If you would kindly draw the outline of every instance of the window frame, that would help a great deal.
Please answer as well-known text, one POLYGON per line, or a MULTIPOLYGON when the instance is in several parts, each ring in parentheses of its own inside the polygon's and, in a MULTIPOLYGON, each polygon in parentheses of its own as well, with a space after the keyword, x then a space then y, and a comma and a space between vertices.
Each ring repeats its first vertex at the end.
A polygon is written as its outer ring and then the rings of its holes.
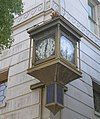
POLYGON ((3 100, 0 100, 0 104, 4 103, 5 101, 6 95, 7 85, 7 81, 6 80, 2 82, 0 82, 0 93, 2 92, 4 94, 0 95, 0 98, 3 97, 3 100), (6 87, 3 89, 1 89, 4 85, 6 87))
POLYGON ((93 90, 93 95, 94 107, 94 113, 98 116, 100 116, 100 111, 97 111, 96 107, 97 109, 97 105, 94 104, 96 104, 95 100, 95 96, 97 92, 98 93, 100 97, 100 82, 95 80, 95 79, 92 80, 93 90))
POLYGON ((96 8, 95 10, 96 2, 95 4, 92 0, 88 0, 88 16, 89 24, 89 28, 91 32, 96 33, 95 30, 96 32, 96 8), (89 13, 89 6, 91 9, 91 16, 89 13))
POLYGON ((91 16, 88 12, 88 16, 91 20, 95 21, 95 5, 91 2, 89 1, 91 0, 88 0, 88 7, 92 8, 91 9, 91 16))
POLYGON ((98 10, 98 6, 100 3, 98 0, 87 0, 87 2, 88 8, 87 6, 88 10, 87 8, 88 12, 88 28, 92 33, 98 37, 100 32, 98 31, 100 31, 99 28, 99 24, 98 13, 99 15, 98 10), (91 16, 93 16, 92 18, 89 14, 89 6, 94 9, 91 11, 93 11, 93 15, 91 16))
POLYGON ((6 105, 6 95, 7 87, 7 83, 8 77, 9 67, 5 68, 0 70, 0 85, 4 84, 5 86, 6 87, 2 90, 0 91, 3 91, 3 95, 0 96, 4 96, 4 98, 1 102, 0 100, 0 108, 7 106, 6 105), (5 83, 6 83, 6 84, 5 85, 5 83))

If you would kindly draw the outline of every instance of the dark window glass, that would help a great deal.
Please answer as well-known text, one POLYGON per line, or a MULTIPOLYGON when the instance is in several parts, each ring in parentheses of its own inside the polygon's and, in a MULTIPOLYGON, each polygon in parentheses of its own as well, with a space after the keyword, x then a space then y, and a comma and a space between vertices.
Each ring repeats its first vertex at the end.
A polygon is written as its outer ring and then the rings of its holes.
POLYGON ((94 103, 95 111, 96 111, 100 113, 100 92, 97 92, 95 89, 94 91, 94 103))
POLYGON ((48 86, 47 87, 47 91, 46 98, 46 102, 47 104, 55 102, 55 86, 56 85, 52 84, 48 86))
POLYGON ((58 103, 63 105, 63 88, 59 85, 57 85, 57 101, 58 103))
POLYGON ((99 112, 100 114, 100 83, 96 81, 93 81, 93 91, 94 101, 94 105, 95 111, 99 112))
POLYGON ((95 7, 90 1, 90 0, 88 2, 88 11, 89 23, 89 28, 94 34, 95 32, 95 7))

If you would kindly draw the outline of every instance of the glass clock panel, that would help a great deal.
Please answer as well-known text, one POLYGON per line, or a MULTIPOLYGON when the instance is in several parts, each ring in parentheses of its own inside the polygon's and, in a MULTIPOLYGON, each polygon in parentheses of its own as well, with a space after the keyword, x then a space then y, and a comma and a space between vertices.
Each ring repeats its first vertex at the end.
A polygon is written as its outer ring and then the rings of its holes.
POLYGON ((66 59, 72 63, 74 63, 75 57, 74 58, 75 54, 75 44, 66 37, 63 35, 62 34, 60 41, 60 48, 61 56, 65 59, 66 59))
POLYGON ((55 49, 55 42, 54 37, 49 37, 47 38, 46 38, 42 40, 38 40, 36 43, 36 61, 43 59, 45 59, 53 55, 54 55, 55 49))

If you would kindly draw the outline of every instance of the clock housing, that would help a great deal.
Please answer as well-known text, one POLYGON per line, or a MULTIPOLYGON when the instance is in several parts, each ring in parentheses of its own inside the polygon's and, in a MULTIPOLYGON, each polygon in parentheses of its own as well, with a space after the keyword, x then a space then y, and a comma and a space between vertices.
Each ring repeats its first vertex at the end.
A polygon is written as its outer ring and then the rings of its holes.
POLYGON ((41 25, 38 25, 38 26, 31 29, 27 32, 30 34, 31 39, 30 43, 32 47, 30 47, 30 59, 29 63, 28 74, 38 79, 42 82, 47 85, 54 82, 57 82, 62 85, 65 85, 70 82, 76 79, 81 77, 80 62, 80 53, 79 44, 81 36, 79 33, 74 30, 72 25, 68 23, 68 21, 64 18, 61 16, 60 16, 46 22, 41 25), (32 55, 32 59, 31 57, 32 55))

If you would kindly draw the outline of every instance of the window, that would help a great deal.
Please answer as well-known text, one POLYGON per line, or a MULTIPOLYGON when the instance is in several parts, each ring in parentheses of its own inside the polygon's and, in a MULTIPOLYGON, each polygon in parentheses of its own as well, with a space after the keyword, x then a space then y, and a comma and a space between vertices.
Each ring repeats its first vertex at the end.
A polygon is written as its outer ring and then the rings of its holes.
POLYGON ((94 104, 94 108, 96 112, 100 113, 100 82, 93 81, 93 90, 94 104))
POLYGON ((88 14, 91 19, 94 19, 94 5, 93 4, 89 2, 88 5, 88 11, 89 13, 88 14))
POLYGON ((53 84, 46 85, 46 105, 45 105, 54 115, 64 107, 64 86, 63 86, 60 84, 56 82, 51 83, 53 84))
POLYGON ((60 0, 60 4, 62 8, 63 7, 64 9, 65 5, 65 0, 60 0))
POLYGON ((2 102, 5 100, 6 94, 7 82, 4 82, 0 83, 0 103, 4 103, 2 102))
POLYGON ((62 105, 63 105, 63 97, 64 93, 63 90, 64 90, 62 86, 56 83, 55 83, 48 85, 46 89, 47 89, 46 92, 47 90, 46 95, 46 104, 54 103, 58 103, 62 105))
POLYGON ((47 87, 47 95, 46 93, 47 97, 46 100, 46 104, 52 103, 55 102, 55 86, 56 85, 52 84, 48 86, 47 87))
POLYGON ((7 85, 8 73, 8 68, 5 69, 1 70, 0 71, 0 107, 2 107, 1 104, 3 104, 5 102, 6 94, 7 85))
POLYGON ((89 24, 89 28, 94 34, 95 32, 95 8, 94 3, 93 5, 91 1, 90 3, 90 0, 88 2, 88 12, 89 24))

